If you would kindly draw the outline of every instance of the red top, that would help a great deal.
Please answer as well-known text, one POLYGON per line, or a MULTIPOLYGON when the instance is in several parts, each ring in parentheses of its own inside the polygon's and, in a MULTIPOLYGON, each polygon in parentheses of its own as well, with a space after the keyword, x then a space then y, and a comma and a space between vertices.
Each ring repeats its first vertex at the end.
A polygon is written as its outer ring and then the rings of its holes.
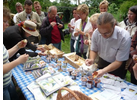
MULTIPOLYGON (((61 42, 61 37, 60 32, 58 28, 57 23, 53 28, 52 32, 51 33, 51 43, 57 43, 61 42)), ((50 24, 52 22, 56 22, 56 18, 55 20, 49 19, 50 24)))

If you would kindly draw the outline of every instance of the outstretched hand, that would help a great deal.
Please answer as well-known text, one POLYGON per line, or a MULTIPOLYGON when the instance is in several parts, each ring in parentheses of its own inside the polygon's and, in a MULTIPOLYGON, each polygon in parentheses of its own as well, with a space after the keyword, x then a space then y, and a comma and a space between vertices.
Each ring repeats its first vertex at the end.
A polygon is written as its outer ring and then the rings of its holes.
POLYGON ((17 47, 20 49, 23 48, 27 45, 27 40, 25 39, 23 40, 21 40, 21 41, 17 43, 17 47))
POLYGON ((42 47, 37 47, 37 50, 39 50, 43 52, 45 52, 45 49, 42 47))

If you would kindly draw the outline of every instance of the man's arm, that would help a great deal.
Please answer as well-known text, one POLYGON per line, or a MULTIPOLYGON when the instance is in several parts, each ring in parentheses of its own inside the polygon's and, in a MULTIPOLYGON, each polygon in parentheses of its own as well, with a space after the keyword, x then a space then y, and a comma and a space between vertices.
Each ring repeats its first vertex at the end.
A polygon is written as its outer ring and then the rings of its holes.
POLYGON ((90 50, 90 59, 95 60, 96 56, 97 56, 97 52, 90 50))
POLYGON ((96 77, 101 77, 103 74, 113 71, 117 69, 122 65, 122 61, 117 61, 117 60, 113 62, 104 68, 99 70, 98 71, 98 76, 96 77))

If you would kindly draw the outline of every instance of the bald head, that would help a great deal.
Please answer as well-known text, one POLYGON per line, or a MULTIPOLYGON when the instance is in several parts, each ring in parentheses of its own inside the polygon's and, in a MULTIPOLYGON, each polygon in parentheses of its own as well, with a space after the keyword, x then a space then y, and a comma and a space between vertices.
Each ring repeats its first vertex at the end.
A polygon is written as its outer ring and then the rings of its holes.
POLYGON ((53 10, 57 10, 57 7, 55 6, 50 6, 48 9, 48 13, 49 13, 53 10))
POLYGON ((48 15, 50 19, 54 20, 57 14, 57 7, 55 6, 50 6, 48 10, 48 15))

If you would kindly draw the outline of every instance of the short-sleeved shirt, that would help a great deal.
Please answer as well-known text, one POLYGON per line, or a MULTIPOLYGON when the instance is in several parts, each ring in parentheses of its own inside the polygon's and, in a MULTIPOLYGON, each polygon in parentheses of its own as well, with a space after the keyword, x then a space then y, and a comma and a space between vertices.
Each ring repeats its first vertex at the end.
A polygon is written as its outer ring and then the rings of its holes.
POLYGON ((99 57, 100 57, 106 61, 111 63, 112 62, 116 61, 114 60, 121 61, 126 61, 128 59, 130 50, 131 40, 130 34, 125 30, 124 29, 117 26, 115 26, 114 31, 111 37, 106 39, 107 38, 103 38, 101 34, 99 33, 98 29, 95 30, 92 36, 91 43, 91 50, 97 52, 98 52, 99 57))
MULTIPOLYGON (((6 73, 3 75, 3 88, 7 87, 10 83, 11 81, 12 72, 10 71, 6 73)), ((3 44, 3 64, 9 63, 9 59, 8 61, 9 58, 9 55, 7 50, 3 44)))

